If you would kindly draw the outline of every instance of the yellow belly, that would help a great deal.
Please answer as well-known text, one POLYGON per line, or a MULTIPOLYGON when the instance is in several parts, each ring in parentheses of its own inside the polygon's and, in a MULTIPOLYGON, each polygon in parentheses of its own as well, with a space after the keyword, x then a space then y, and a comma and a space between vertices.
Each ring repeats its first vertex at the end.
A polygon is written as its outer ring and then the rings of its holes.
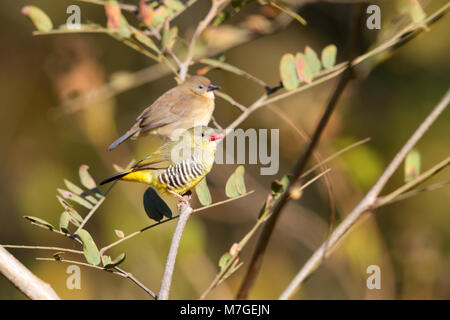
POLYGON ((158 177, 164 170, 142 170, 140 171, 131 172, 120 179, 126 181, 138 182, 146 184, 153 186, 158 189, 160 193, 167 192, 168 189, 182 195, 197 185, 206 174, 202 175, 191 180, 186 184, 180 187, 174 187, 167 184, 161 183, 158 177))

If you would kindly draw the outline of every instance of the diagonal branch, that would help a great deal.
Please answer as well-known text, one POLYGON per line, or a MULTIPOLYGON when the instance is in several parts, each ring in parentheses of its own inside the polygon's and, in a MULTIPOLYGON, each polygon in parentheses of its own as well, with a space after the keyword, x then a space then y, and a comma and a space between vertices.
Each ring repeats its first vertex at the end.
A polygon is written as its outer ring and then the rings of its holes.
POLYGON ((263 229, 259 239, 246 274, 237 296, 238 299, 246 299, 250 290, 251 290, 261 267, 263 258, 277 221, 284 207, 290 198, 290 190, 292 186, 298 179, 304 171, 312 153, 319 140, 321 135, 327 124, 336 106, 338 100, 352 76, 351 69, 347 69, 340 80, 322 116, 303 156, 298 161, 293 171, 292 175, 293 177, 286 191, 282 194, 274 207, 272 214, 263 229))
POLYGON ((305 264, 278 299, 289 299, 298 289, 302 282, 322 263, 322 258, 327 256, 336 248, 338 243, 343 239, 347 232, 363 215, 366 212, 373 209, 376 204, 379 194, 387 182, 402 162, 408 153, 425 133, 439 116, 443 112, 450 102, 450 90, 448 90, 442 99, 426 119, 422 123, 416 131, 397 154, 371 189, 361 201, 336 229, 331 235, 329 239, 328 244, 324 243, 320 246, 305 264))
POLYGON ((59 296, 56 293, 51 287, 51 286, 40 279, 35 275, 11 254, 0 245, 0 271, 12 284, 29 298, 35 300, 60 300, 59 296))

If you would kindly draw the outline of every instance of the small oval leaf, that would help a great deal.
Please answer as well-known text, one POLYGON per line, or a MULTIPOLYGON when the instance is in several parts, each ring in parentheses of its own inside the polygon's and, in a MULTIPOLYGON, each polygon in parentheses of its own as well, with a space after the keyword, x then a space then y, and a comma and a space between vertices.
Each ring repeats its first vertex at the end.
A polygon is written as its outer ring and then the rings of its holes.
MULTIPOLYGON (((147 36, 140 31, 134 28, 132 28, 133 34, 134 36, 138 41, 157 53, 159 52, 159 50, 157 46, 155 44, 152 39, 147 36)), ((123 168, 120 172, 124 171, 123 168)))
POLYGON ((175 27, 169 28, 168 24, 167 23, 164 29, 164 31, 161 43, 162 49, 163 50, 161 51, 172 50, 173 47, 175 43, 176 39, 178 35, 178 29, 175 25, 175 27))
POLYGON ((295 58, 296 60, 296 67, 298 78, 303 81, 307 83, 311 83, 313 76, 312 70, 311 69, 304 54, 298 52, 295 58))
POLYGON ((68 200, 71 200, 87 208, 88 209, 92 209, 93 207, 93 205, 89 202, 78 195, 66 190, 57 188, 57 190, 61 195, 64 198, 68 200))
POLYGON ((334 45, 329 45, 323 49, 322 52, 321 57, 323 66, 327 69, 332 67, 335 65, 337 52, 337 47, 334 45))
POLYGON ((80 180, 83 186, 90 190, 96 188, 96 184, 95 181, 89 173, 88 171, 89 167, 90 166, 85 165, 81 165, 79 170, 80 180))
POLYGON ((83 189, 77 186, 77 185, 66 179, 64 179, 65 184, 68 189, 72 192, 78 195, 81 195, 83 193, 83 189))
POLYGON ((315 77, 320 71, 322 67, 320 60, 318 56, 314 50, 308 46, 305 49, 305 51, 304 56, 305 54, 306 61, 312 73, 312 76, 315 77))
POLYGON ((232 257, 230 253, 228 252, 226 252, 226 253, 222 255, 220 259, 218 264, 221 270, 224 268, 232 257))
POLYGON ((117 230, 114 230, 115 233, 117 237, 121 238, 125 238, 123 237, 125 236, 123 231, 119 230, 115 229, 117 230))
POLYGON ((413 180, 420 174, 421 168, 421 158, 420 154, 418 150, 413 150, 408 153, 408 154, 405 160, 405 182, 409 182, 413 180))
POLYGON ((104 267, 107 269, 113 268, 117 266, 122 263, 125 259, 126 257, 125 253, 123 253, 121 254, 113 260, 109 259, 109 260, 106 264, 104 261, 104 267))
POLYGON ((297 73, 296 65, 296 61, 295 57, 291 54, 284 54, 281 60, 280 65, 280 76, 284 87, 288 90, 292 90, 298 87, 300 83, 297 73))
POLYGON ((69 213, 66 211, 65 211, 61 214, 60 218, 59 223, 60 230, 65 233, 69 233, 69 232, 68 228, 69 224, 71 218, 69 213))
POLYGON ((83 223, 83 218, 79 215, 77 211, 61 197, 57 195, 56 197, 65 210, 70 214, 73 219, 81 223, 82 221, 83 223))
POLYGON ((53 225, 46 221, 40 218, 39 218, 32 216, 24 216, 22 217, 30 221, 35 224, 46 228, 50 230, 51 230, 55 229, 53 225))
POLYGON ((66 179, 64 179, 65 184, 68 189, 73 193, 78 195, 84 198, 94 204, 98 203, 98 200, 92 196, 83 191, 83 189, 78 186, 70 181, 66 179))
POLYGON ((77 236, 79 237, 83 244, 83 251, 87 262, 93 265, 97 265, 100 264, 101 260, 100 254, 98 249, 91 235, 86 230, 82 229, 78 231, 77 236))
POLYGON ((21 12, 26 16, 30 18, 30 19, 38 30, 43 32, 47 32, 53 29, 53 25, 51 20, 46 13, 39 8, 34 6, 26 6, 22 8, 21 12))
POLYGON ((212 199, 211 194, 207 185, 206 178, 204 178, 195 186, 195 190, 198 198, 201 204, 204 206, 210 205, 212 203, 212 199))
POLYGON ((226 194, 229 198, 233 198, 241 195, 246 193, 246 188, 244 178, 245 169, 243 165, 239 165, 234 172, 229 178, 226 184, 225 188, 226 194))
POLYGON ((117 31, 119 28, 121 24, 121 19, 122 15, 121 13, 121 9, 118 2, 115 0, 108 0, 105 4, 105 13, 107 17, 107 27, 112 30, 117 31))

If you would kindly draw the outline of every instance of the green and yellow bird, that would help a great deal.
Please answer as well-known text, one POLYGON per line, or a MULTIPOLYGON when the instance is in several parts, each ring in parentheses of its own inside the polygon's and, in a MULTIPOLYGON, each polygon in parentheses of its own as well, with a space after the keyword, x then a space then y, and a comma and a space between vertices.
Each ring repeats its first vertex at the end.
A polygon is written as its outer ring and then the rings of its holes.
POLYGON ((167 142, 154 152, 139 162, 132 168, 124 172, 113 176, 101 182, 101 185, 118 179, 126 181, 138 182, 150 185, 154 187, 161 193, 168 192, 180 198, 184 194, 191 189, 209 173, 214 163, 215 153, 218 141, 222 139, 223 135, 208 127, 202 126, 198 126, 188 130, 176 141, 171 141, 167 142))

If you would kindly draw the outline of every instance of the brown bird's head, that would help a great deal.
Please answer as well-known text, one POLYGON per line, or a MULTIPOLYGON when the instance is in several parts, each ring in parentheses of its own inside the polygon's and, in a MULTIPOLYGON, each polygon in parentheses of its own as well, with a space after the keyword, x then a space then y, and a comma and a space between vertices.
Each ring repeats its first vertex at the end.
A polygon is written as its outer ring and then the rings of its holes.
POLYGON ((214 84, 212 84, 210 80, 205 77, 201 76, 192 76, 183 83, 182 85, 189 90, 195 94, 198 95, 214 99, 214 96, 213 91, 219 89, 220 87, 214 84))

